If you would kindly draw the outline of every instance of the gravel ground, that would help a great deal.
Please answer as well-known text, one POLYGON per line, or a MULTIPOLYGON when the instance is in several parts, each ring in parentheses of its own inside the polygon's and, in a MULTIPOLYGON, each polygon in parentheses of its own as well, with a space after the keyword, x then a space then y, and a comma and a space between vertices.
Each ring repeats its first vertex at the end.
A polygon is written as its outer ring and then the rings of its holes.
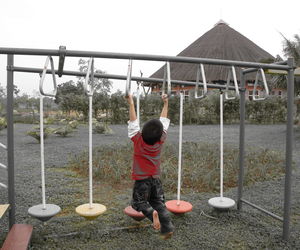
MULTIPOLYGON (((47 197, 47 202, 59 205, 62 209, 62 213, 46 223, 42 223, 28 216, 27 209, 33 205, 41 203, 40 170, 40 151, 39 144, 31 137, 25 136, 25 132, 30 129, 31 125, 16 124, 15 128, 16 218, 17 223, 31 223, 34 227, 31 249, 300 249, 300 131, 295 132, 294 160, 296 164, 296 168, 293 172, 291 219, 291 234, 289 243, 281 241, 282 231, 282 223, 245 205, 241 213, 235 209, 225 212, 219 212, 211 209, 207 203, 208 199, 218 195, 210 193, 184 193, 181 198, 192 203, 194 207, 193 211, 183 216, 173 216, 176 232, 171 240, 163 241, 146 220, 138 223, 123 214, 122 210, 129 202, 131 195, 131 188, 125 187, 118 187, 113 191, 111 187, 95 182, 94 195, 94 201, 107 205, 108 211, 96 220, 89 222, 76 215, 74 211, 75 207, 87 201, 87 178, 79 178, 72 172, 64 167, 68 160, 69 156, 87 149, 88 142, 87 127, 82 125, 71 137, 64 138, 51 136, 45 141, 45 149, 47 197)), ((277 214, 282 216, 284 178, 260 183, 244 188, 244 198, 277 214)), ((247 146, 253 146, 281 150, 285 150, 285 125, 246 125, 246 136, 247 146)), ((215 125, 184 126, 183 141, 191 141, 219 142, 219 126, 215 125)), ((112 143, 128 143, 126 125, 112 125, 115 135, 101 135, 95 134, 93 138, 95 146, 112 143)), ((238 147, 239 133, 239 125, 224 125, 224 142, 238 147)), ((168 139, 168 143, 178 143, 178 126, 170 127, 168 139)), ((0 222, 0 246, 7 233, 7 215, 0 222)), ((225 196, 236 199, 237 190, 234 188, 225 193, 225 196)), ((0 198, 0 203, 5 203, 7 199, 7 193, 1 189, 0 198)), ((0 153, 1 162, 6 162, 6 156, 2 149, 0 153)), ((0 141, 5 143, 6 137, 4 130, 0 134, 0 141)), ((166 192, 166 199, 174 199, 176 194, 166 192)), ((1 169, 0 181, 4 183, 6 177, 1 169)))

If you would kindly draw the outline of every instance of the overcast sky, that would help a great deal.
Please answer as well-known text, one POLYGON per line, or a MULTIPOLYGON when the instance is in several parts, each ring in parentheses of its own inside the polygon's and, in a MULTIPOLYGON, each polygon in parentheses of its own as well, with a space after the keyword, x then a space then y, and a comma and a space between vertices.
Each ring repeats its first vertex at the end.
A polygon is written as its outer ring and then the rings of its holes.
MULTIPOLYGON (((228 23, 231 27, 245 36, 274 56, 278 54, 282 56, 282 38, 279 31, 291 40, 294 34, 300 34, 300 23, 299 18, 300 0, 253 0, 249 1, 233 0, 211 0, 207 1, 195 0, 89 0, 82 1, 74 0, 53 0, 49 1, 33 0, 2 0, 0 4, 0 47, 36 48, 57 49, 61 45, 65 45, 67 49, 150 54, 175 56, 210 29, 221 19, 228 23)), ((22 91, 32 95, 38 88, 39 75, 35 74, 23 73, 15 73, 15 82, 22 91)), ((127 70, 127 60, 119 60, 97 59, 94 66, 109 73, 125 75, 127 70)), ((149 76, 161 66, 161 62, 135 62, 133 64, 133 75, 138 75, 141 69, 145 76, 149 76)), ((46 57, 16 56, 14 65, 30 67, 43 67, 46 57)), ((2 86, 6 84, 6 56, 0 54, 0 82, 2 86)), ((65 69, 72 70, 77 70, 78 59, 72 58, 66 58, 65 69)), ((113 81, 113 91, 119 89, 124 90, 125 84, 121 81, 113 81)), ((73 77, 63 77, 58 79, 58 83, 71 79, 77 80, 73 77)), ((55 59, 56 68, 59 62, 55 59)))

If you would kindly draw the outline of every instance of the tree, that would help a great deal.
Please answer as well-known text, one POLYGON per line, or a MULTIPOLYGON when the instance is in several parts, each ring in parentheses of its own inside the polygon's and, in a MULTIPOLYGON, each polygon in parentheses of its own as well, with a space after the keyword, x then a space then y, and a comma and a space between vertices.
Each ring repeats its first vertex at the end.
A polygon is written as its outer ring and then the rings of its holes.
MULTIPOLYGON (((283 51, 286 57, 293 57, 295 61, 296 66, 300 67, 300 39, 299 35, 295 34, 294 37, 295 41, 287 39, 286 37, 282 35, 284 40, 283 43, 283 47, 284 45, 283 51)), ((295 105, 296 112, 295 114, 296 116, 295 121, 300 127, 300 98, 296 98, 295 105), (298 115, 298 119, 297 117, 298 115)), ((295 76, 295 95, 299 97, 300 93, 300 78, 299 76, 295 76)))
MULTIPOLYGON (((7 88, 2 87, 0 82, 0 98, 3 99, 1 98, 6 98, 7 94, 7 88)), ((14 85, 14 89, 13 91, 15 96, 19 96, 18 95, 20 91, 17 85, 14 85)))
POLYGON ((119 89, 117 92, 111 95, 111 105, 112 119, 112 123, 125 123, 128 119, 128 109, 126 101, 124 97, 124 95, 119 89))
POLYGON ((79 112, 86 109, 87 102, 84 100, 83 95, 83 89, 82 85, 78 84, 71 80, 69 81, 68 81, 58 85, 57 89, 57 93, 55 99, 55 103, 59 105, 62 110, 63 111, 70 114, 71 111, 74 111, 79 112))
MULTIPOLYGON (((6 108, 6 102, 7 92, 7 88, 1 86, 1 82, 0 85, 0 113, 2 113, 6 108)), ((14 96, 17 97, 18 97, 18 95, 20 91, 18 87, 16 86, 18 85, 14 85, 14 96)))
MULTIPOLYGON (((95 92, 108 93, 110 93, 110 90, 112 86, 112 82, 105 78, 95 78, 94 80, 94 84, 95 92)), ((87 71, 89 60, 79 59, 78 66, 79 64, 79 71, 82 72, 87 72, 87 71)), ((85 81, 85 77, 78 77, 78 82, 82 84, 82 87, 85 81)), ((95 73, 104 74, 105 72, 98 69, 95 69, 95 73)))
MULTIPOLYGON (((295 41, 287 39, 286 37, 282 35, 283 39, 283 51, 285 56, 288 57, 293 57, 295 61, 296 66, 300 67, 300 39, 299 35, 295 34, 294 37, 295 41)), ((295 76, 295 95, 299 95, 300 93, 300 77, 295 76)))
POLYGON ((105 113, 106 119, 106 121, 108 117, 108 113, 110 108, 110 102, 108 93, 102 92, 104 93, 95 92, 93 96, 93 106, 94 116, 97 117, 98 117, 99 111, 101 111, 105 113))
POLYGON ((0 84, 0 98, 3 98, 5 95, 5 91, 4 87, 1 86, 1 82, 0 84))
MULTIPOLYGON (((55 101, 60 107, 63 111, 69 113, 73 111, 84 114, 85 118, 88 116, 88 98, 84 91, 84 85, 85 77, 78 77, 78 82, 70 81, 58 85, 57 93, 55 101)), ((111 81, 106 79, 102 79, 94 78, 94 97, 93 106, 95 118, 100 110, 108 110, 107 103, 108 105, 108 94, 110 91, 112 85, 111 81)), ((86 72, 88 65, 88 60, 80 59, 78 63, 80 72, 86 72)), ((98 73, 104 73, 100 70, 94 71, 98 73)))

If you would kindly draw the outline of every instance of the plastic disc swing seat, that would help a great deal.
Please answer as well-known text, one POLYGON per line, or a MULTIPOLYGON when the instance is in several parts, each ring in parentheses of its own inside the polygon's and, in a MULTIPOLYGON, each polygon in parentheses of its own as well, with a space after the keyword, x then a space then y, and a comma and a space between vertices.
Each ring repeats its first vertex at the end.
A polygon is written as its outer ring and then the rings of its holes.
MULTIPOLYGON (((208 201, 209 205, 216 209, 221 210, 227 210, 231 208, 235 205, 235 201, 229 198, 223 196, 223 94, 221 91, 220 96, 220 195, 221 196, 212 198, 208 201)), ((236 97, 240 96, 239 95, 239 91, 235 72, 233 65, 232 68, 232 73, 235 87, 236 97)), ((228 97, 228 89, 230 81, 230 74, 228 74, 228 76, 225 95, 225 99, 228 100, 235 99, 235 95, 234 97, 228 97)))
POLYGON ((128 206, 124 209, 124 213, 130 217, 137 221, 140 221, 144 219, 145 217, 145 216, 142 212, 136 211, 136 210, 131 207, 133 206, 128 206))
POLYGON ((191 203, 181 200, 180 199, 181 179, 181 169, 182 141, 182 132, 183 104, 183 93, 180 93, 180 118, 179 137, 179 151, 178 170, 178 183, 177 196, 177 200, 171 200, 166 202, 165 204, 168 210, 173 213, 177 215, 183 214, 192 211, 193 207, 191 203))
MULTIPOLYGON (((140 221, 144 219, 145 217, 145 215, 141 212, 139 212, 132 208, 132 206, 127 206, 123 211, 125 214, 137 221, 140 221)), ((131 90, 131 83, 132 65, 132 61, 133 60, 129 59, 127 75, 126 84, 125 95, 127 96, 130 94, 131 90)), ((138 83, 137 90, 137 119, 139 124, 140 122, 140 118, 139 114, 140 106, 140 96, 139 89, 139 85, 138 83)))
POLYGON ((94 88, 93 84, 94 80, 94 59, 90 58, 84 86, 85 91, 89 98, 89 203, 78 206, 75 210, 79 215, 87 219, 87 220, 91 220, 96 219, 96 218, 107 210, 105 206, 101 204, 93 203, 93 197, 92 168, 92 100, 94 88), (89 79, 91 75, 91 84, 89 84, 89 79))
MULTIPOLYGON (((166 206, 169 211, 177 215, 192 211, 193 207, 191 203, 181 200, 180 199, 181 182, 181 178, 182 146, 182 133, 183 111, 183 93, 180 93, 180 107, 179 140, 179 148, 178 169, 178 181, 177 196, 177 200, 171 200, 166 202, 166 206)), ((207 85, 204 68, 203 64, 199 64, 197 68, 196 82, 195 89, 195 98, 197 99, 201 99, 205 97, 206 97, 207 91, 207 85), (200 77, 200 73, 201 73, 203 85, 203 91, 201 96, 198 96, 198 92, 200 77)), ((168 81, 171 78, 169 77, 168 81)))
POLYGON ((42 188, 42 204, 37 205, 29 208, 28 211, 29 215, 40 220, 44 222, 50 219, 61 211, 61 209, 59 206, 52 204, 46 204, 45 185, 45 181, 44 146, 44 138, 43 115, 43 96, 55 97, 57 89, 55 76, 54 65, 52 57, 48 56, 40 79, 39 89, 40 93, 40 135, 41 157, 41 166, 42 188), (43 84, 49 62, 50 60, 53 81, 53 85, 54 89, 51 93, 45 93, 43 89, 43 84))

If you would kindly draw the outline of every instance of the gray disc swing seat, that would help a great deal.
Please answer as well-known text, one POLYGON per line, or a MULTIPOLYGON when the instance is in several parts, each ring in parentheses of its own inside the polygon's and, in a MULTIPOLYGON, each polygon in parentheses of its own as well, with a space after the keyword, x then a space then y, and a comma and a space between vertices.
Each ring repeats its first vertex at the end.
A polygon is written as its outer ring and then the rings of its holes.
POLYGON ((37 205, 33 206, 28 209, 28 214, 37 219, 44 222, 50 219, 61 211, 60 207, 54 204, 46 204, 45 185, 45 173, 44 150, 44 144, 43 109, 43 98, 46 96, 51 97, 55 97, 57 90, 55 75, 54 65, 52 57, 48 56, 46 60, 44 68, 40 78, 39 90, 40 94, 40 135, 41 157, 41 166, 42 188, 42 204, 37 205), (44 93, 43 85, 49 62, 50 60, 53 81, 53 85, 54 89, 51 93, 44 93))

